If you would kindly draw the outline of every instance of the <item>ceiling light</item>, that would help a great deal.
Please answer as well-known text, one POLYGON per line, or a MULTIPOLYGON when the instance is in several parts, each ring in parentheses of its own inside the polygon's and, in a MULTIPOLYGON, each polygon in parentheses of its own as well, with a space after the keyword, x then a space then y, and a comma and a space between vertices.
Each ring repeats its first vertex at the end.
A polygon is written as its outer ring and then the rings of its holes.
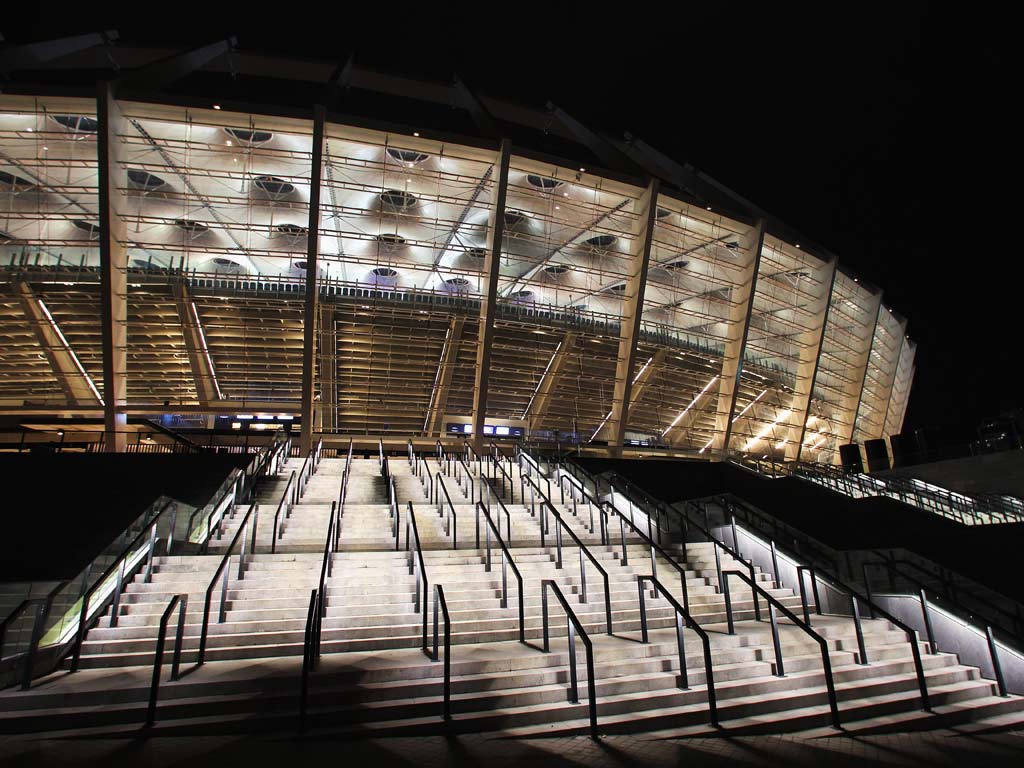
POLYGON ((585 172, 586 170, 586 169, 582 167, 578 170, 581 172, 585 172))
POLYGON ((796 242, 795 247, 799 249, 800 248, 801 248, 800 244, 796 242))
POLYGON ((414 132, 413 135, 414 137, 418 137, 420 136, 419 132, 414 132))
POLYGON ((213 107, 214 110, 220 110, 221 108, 221 106, 217 104, 214 104, 213 107))

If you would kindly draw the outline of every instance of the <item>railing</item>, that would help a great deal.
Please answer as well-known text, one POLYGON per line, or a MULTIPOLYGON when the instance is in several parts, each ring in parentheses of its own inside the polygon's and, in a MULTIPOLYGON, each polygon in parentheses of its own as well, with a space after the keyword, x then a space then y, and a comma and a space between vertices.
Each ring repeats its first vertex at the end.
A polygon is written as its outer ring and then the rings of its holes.
POLYGON ((603 505, 587 492, 581 482, 571 474, 563 473, 559 475, 558 485, 563 504, 565 499, 564 490, 567 481, 570 487, 570 498, 573 508, 573 516, 578 518, 578 502, 574 490, 580 493, 580 500, 588 505, 589 515, 589 532, 594 534, 595 526, 593 514, 594 508, 598 508, 602 534, 602 544, 607 544, 607 535, 603 510, 603 505))
POLYGON ((723 592, 724 596, 728 630, 729 634, 735 634, 735 630, 729 584, 729 577, 737 577, 749 586, 756 607, 759 595, 767 601, 776 662, 775 667, 775 676, 785 677, 784 663, 776 615, 776 609, 818 644, 820 649, 827 693, 833 726, 839 730, 841 726, 837 697, 829 653, 829 647, 827 641, 788 609, 778 600, 757 584, 755 580, 739 571, 728 570, 724 572, 723 592))
POLYGON ((445 535, 452 537, 452 548, 457 550, 457 515, 447 490, 443 482, 440 471, 435 476, 436 485, 434 489, 434 499, 432 499, 432 503, 436 504, 438 516, 445 518, 445 535), (440 497, 442 491, 447 505, 448 515, 445 517, 445 509, 440 497))
MULTIPOLYGON (((502 592, 500 605, 503 609, 508 607, 508 590, 507 567, 510 565, 517 580, 518 586, 519 641, 525 643, 525 617, 524 584, 522 576, 506 544, 502 538, 489 513, 482 503, 477 502, 477 521, 482 511, 485 521, 485 541, 486 545, 485 572, 491 572, 492 566, 491 543, 491 533, 493 532, 496 540, 502 551, 502 592)), ((479 533, 477 539, 477 547, 479 550, 479 533)))
POLYGON ((293 470, 283 492, 274 516, 271 546, 271 553, 276 553, 276 547, 278 539, 283 535, 283 530, 280 524, 283 510, 286 521, 289 518, 293 507, 297 502, 298 490, 296 484, 296 472, 293 470))
MULTIPOLYGON (((511 516, 507 507, 500 497, 494 491, 488 484, 484 486, 485 493, 482 501, 489 514, 491 510, 491 498, 495 501, 504 515, 506 523, 506 535, 507 543, 512 546, 511 516)), ((479 514, 476 523, 476 545, 479 549, 479 514)), ((501 519, 499 516, 498 521, 498 530, 500 533, 500 525, 501 519)))
POLYGON ((994 628, 1006 635, 1024 640, 1024 618, 1021 614, 1019 603, 1014 603, 1017 611, 1012 611, 959 585, 954 585, 952 580, 942 579, 915 562, 909 560, 892 558, 861 562, 862 581, 869 597, 873 591, 870 578, 870 568, 882 570, 887 574, 891 590, 896 590, 896 580, 900 579, 912 585, 917 592, 924 590, 938 594, 950 603, 970 621, 983 611, 976 606, 969 606, 956 596, 958 592, 962 594, 966 592, 972 601, 977 601, 984 611, 983 619, 994 628), (906 573, 902 568, 913 569, 930 580, 925 581, 906 573), (933 580, 939 578, 942 589, 937 588, 933 580), (992 616, 1000 617, 1001 621, 992 621, 992 616))
POLYGON ((415 573, 415 588, 414 601, 416 613, 422 613, 422 651, 429 656, 427 641, 427 597, 429 589, 429 585, 413 504, 409 500, 406 527, 406 550, 410 553, 409 564, 409 572, 411 576, 415 573), (410 525, 413 537, 410 540, 410 525))
POLYGON ((436 440, 435 443, 436 450, 435 457, 437 461, 439 470, 443 472, 446 475, 451 476, 452 472, 452 455, 446 452, 440 440, 436 440))
POLYGON ((171 599, 160 620, 157 638, 149 699, 147 710, 146 727, 152 727, 156 719, 157 706, 168 623, 175 609, 178 608, 178 616, 172 660, 171 681, 179 679, 180 663, 188 598, 188 594, 177 594, 171 599))
POLYGON ((378 439, 379 449, 379 454, 380 472, 386 483, 390 477, 390 472, 388 458, 384 453, 383 442, 381 438, 378 439))
MULTIPOLYGON (((514 487, 514 482, 509 472, 503 467, 499 458, 492 456, 490 458, 490 466, 497 469, 501 476, 502 490, 503 495, 506 491, 506 481, 509 494, 510 503, 515 504, 514 487)), ((493 481, 494 477, 492 470, 491 478, 493 481)))
MULTIPOLYGON (((959 493, 916 479, 896 476, 874 477, 861 473, 846 473, 835 466, 794 461, 784 472, 800 479, 814 483, 853 498, 885 496, 967 525, 974 525, 1024 522, 1024 502, 1018 499, 993 495, 973 496, 959 493)), ((774 475, 784 474, 775 470, 774 475)))
POLYGON ((394 478, 392 475, 388 481, 389 511, 389 516, 392 520, 392 534, 395 544, 395 552, 400 551, 400 527, 399 510, 394 478))
POLYGON ((157 527, 168 509, 173 508, 176 514, 177 503, 170 501, 163 508, 136 536, 85 593, 81 599, 81 606, 75 634, 73 655, 70 668, 72 672, 77 671, 82 647, 89 622, 111 601, 111 614, 109 626, 114 627, 118 624, 120 598, 126 580, 132 577, 137 569, 142 566, 143 555, 146 555, 144 583, 151 581, 153 561, 157 539, 157 527))
POLYGON ((30 607, 35 607, 35 614, 31 628, 29 643, 26 651, 20 654, 21 658, 21 690, 28 690, 31 686, 31 682, 36 653, 45 630, 46 623, 49 617, 55 597, 67 586, 68 582, 64 581, 58 584, 43 597, 25 599, 0 623, 0 660, 4 660, 4 646, 8 631, 30 607))
POLYGON ((580 582, 580 603, 587 603, 587 583, 584 556, 588 559, 603 578, 607 634, 613 634, 611 603, 609 576, 605 569, 573 530, 564 520, 540 489, 533 477, 526 477, 531 486, 541 497, 541 513, 540 517, 541 543, 542 547, 546 546, 545 531, 548 525, 546 514, 549 510, 556 522, 555 534, 556 542, 556 568, 561 569, 563 565, 562 551, 563 547, 563 532, 567 533, 579 549, 580 582))
POLYGON ((883 569, 888 576, 889 590, 896 591, 898 578, 911 585, 916 594, 922 589, 941 595, 967 623, 989 625, 1008 637, 1024 638, 1024 616, 1020 604, 993 593, 992 597, 986 596, 987 588, 938 565, 931 564, 935 572, 910 559, 900 559, 881 550, 865 553, 879 560, 861 560, 859 572, 855 571, 852 557, 848 551, 844 560, 832 555, 826 546, 805 534, 777 521, 771 516, 740 499, 732 497, 717 497, 717 503, 730 513, 739 512, 748 525, 757 526, 775 542, 781 534, 790 545, 796 556, 817 559, 819 566, 827 566, 832 572, 841 574, 840 565, 845 562, 848 582, 860 578, 870 600, 872 589, 869 569, 883 569), (1006 605, 1013 605, 1012 611, 995 600, 1005 600, 1006 605), (906 573, 906 568, 916 572, 920 577, 906 573))
POLYGON ((541 585, 543 624, 543 649, 545 653, 550 652, 549 629, 548 590, 553 593, 563 609, 567 620, 570 680, 569 691, 569 701, 575 704, 579 703, 575 640, 577 632, 585 648, 588 677, 587 682, 591 738, 598 739, 595 669, 592 641, 555 581, 550 579, 544 579, 541 585))
POLYGON ((710 637, 693 618, 685 607, 681 606, 659 580, 653 575, 637 577, 642 635, 642 642, 647 644, 649 640, 644 582, 649 582, 654 590, 666 598, 676 612, 676 634, 680 665, 680 688, 686 691, 689 687, 684 636, 684 623, 698 635, 702 643, 710 718, 711 724, 716 727, 719 725, 710 641, 710 637))
POLYGON ((477 469, 477 476, 481 478, 482 472, 483 462, 479 453, 475 450, 470 442, 467 440, 464 444, 464 450, 466 465, 475 460, 477 469))
MULTIPOLYGON (((199 645, 197 665, 202 665, 205 660, 206 649, 209 625, 209 615, 212 602, 213 591, 219 578, 221 583, 219 610, 217 623, 223 623, 226 618, 230 572, 228 567, 233 551, 241 538, 243 544, 239 550, 239 559, 237 573, 237 580, 244 581, 245 553, 245 538, 248 534, 250 520, 256 512, 258 505, 253 503, 239 524, 235 534, 212 577, 205 593, 204 610, 199 645)), ((254 525, 251 540, 255 541, 256 531, 254 525)))
MULTIPOLYGON (((782 586, 778 563, 780 558, 789 566, 797 581, 805 626, 811 627, 811 619, 804 574, 810 575, 816 613, 821 614, 821 600, 818 593, 819 573, 825 576, 824 585, 842 596, 844 601, 848 601, 857 639, 858 663, 864 665, 869 664, 860 617, 860 603, 867 604, 871 617, 879 615, 902 631, 907 638, 921 695, 923 709, 929 710, 928 684, 918 642, 918 634, 890 612, 885 610, 871 599, 870 595, 864 596, 845 584, 834 574, 821 567, 803 565, 783 550, 775 546, 774 539, 767 543, 737 525, 734 517, 727 522, 738 554, 738 535, 740 531, 749 543, 760 547, 763 565, 770 567, 776 585, 782 586)), ((710 522, 706 528, 690 522, 709 537, 714 538, 710 522)), ((754 560, 753 555, 743 560, 753 568, 754 560)), ((756 595, 754 599, 756 613, 761 616, 756 595)), ((753 571, 749 581, 753 581, 753 571)), ((704 511, 707 519, 707 507, 704 511)))
POLYGON ((451 623, 449 613, 445 599, 442 585, 434 584, 433 631, 433 652, 431 658, 436 663, 439 659, 439 612, 443 613, 444 629, 444 646, 445 650, 443 674, 443 719, 447 721, 451 720, 451 686, 450 677, 451 649, 451 623))
POLYGON ((455 459, 455 476, 456 482, 464 494, 468 496, 471 505, 476 501, 475 492, 475 483, 472 476, 472 472, 461 456, 455 459), (467 483, 463 486, 462 481, 463 473, 462 469, 467 483))
POLYGON ((301 673, 299 730, 304 732, 306 723, 310 675, 317 665, 321 656, 322 622, 326 614, 327 602, 325 580, 333 575, 333 556, 337 550, 340 538, 341 521, 343 517, 352 458, 353 444, 350 438, 343 471, 338 501, 332 503, 326 534, 319 578, 317 588, 311 591, 303 637, 303 661, 301 673))

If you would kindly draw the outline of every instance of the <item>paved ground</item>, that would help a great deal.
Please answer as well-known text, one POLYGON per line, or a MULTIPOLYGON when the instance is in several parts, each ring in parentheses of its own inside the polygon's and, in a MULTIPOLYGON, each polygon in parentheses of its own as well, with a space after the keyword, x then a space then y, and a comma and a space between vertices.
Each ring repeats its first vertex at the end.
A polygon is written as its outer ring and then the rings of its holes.
POLYGON ((478 765, 494 768, 523 765, 575 765, 597 768, 608 766, 827 766, 831 768, 854 765, 935 766, 1024 766, 1024 730, 980 735, 935 730, 931 732, 861 737, 831 736, 821 738, 779 737, 704 738, 681 741, 647 740, 641 737, 611 736, 595 742, 588 737, 514 740, 491 736, 476 736, 370 739, 361 740, 207 737, 96 739, 39 739, 12 737, 0 740, 0 762, 3 766, 140 765, 158 767, 203 765, 292 768, 299 764, 342 765, 376 768, 383 766, 415 766, 419 768, 478 765))

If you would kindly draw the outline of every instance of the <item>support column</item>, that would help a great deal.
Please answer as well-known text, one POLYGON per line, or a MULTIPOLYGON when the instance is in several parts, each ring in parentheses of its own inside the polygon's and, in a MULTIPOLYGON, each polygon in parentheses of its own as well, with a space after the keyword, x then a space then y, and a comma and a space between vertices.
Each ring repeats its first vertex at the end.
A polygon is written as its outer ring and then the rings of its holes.
POLYGON ((496 161, 499 171, 496 179, 489 218, 488 237, 484 267, 487 283, 486 293, 481 298, 476 365, 474 383, 472 424, 474 447, 479 451, 483 445, 483 429, 486 413, 489 378, 489 369, 494 332, 494 320, 500 271, 500 259, 504 228, 504 214, 507 191, 511 149, 509 140, 502 140, 496 161))
POLYGON ((307 455, 313 444, 313 408, 315 368, 316 327, 318 300, 318 285, 317 281, 318 265, 321 185, 324 137, 325 111, 321 105, 314 108, 308 225, 307 236, 306 275, 303 329, 302 377, 301 386, 301 432, 300 447, 301 455, 307 455))
POLYGON ((855 428, 856 418, 859 411, 867 376, 868 369, 880 312, 883 295, 880 290, 873 298, 873 311, 869 315, 875 319, 868 328, 869 334, 863 355, 858 359, 854 373, 854 379, 861 383, 854 397, 843 399, 844 410, 850 414, 848 430, 839 439, 840 446, 852 442, 855 428))
POLYGON ((558 345, 544 373, 536 391, 523 414, 523 419, 527 421, 528 430, 530 434, 541 428, 553 396, 557 391, 562 372, 571 356, 577 335, 575 331, 569 331, 558 345))
MULTIPOLYGON (((817 315, 820 320, 820 330, 817 335, 817 343, 807 349, 808 354, 813 349, 813 360, 809 354, 804 355, 797 370, 796 381, 798 382, 805 378, 809 371, 810 377, 806 395, 794 392, 792 411, 800 415, 799 428, 799 436, 796 442, 795 460, 800 460, 813 398, 813 393, 819 368, 822 348, 831 305, 831 301, 837 275, 837 260, 833 259, 823 270, 828 287, 823 304, 817 315)), ((787 446, 784 454, 789 456, 790 450, 787 446)))
POLYGON ((64 393, 68 406, 73 407, 94 406, 103 402, 95 385, 86 372, 47 308, 35 295, 28 283, 18 280, 13 283, 13 289, 18 298, 23 311, 59 385, 64 393))
POLYGON ((447 402, 451 384, 454 373, 465 320, 460 317, 453 317, 450 321, 439 363, 439 367, 431 397, 424 427, 424 436, 440 436, 443 425, 443 418, 447 408, 447 402))
POLYGON ((127 265, 127 231, 123 215, 123 199, 117 188, 124 173, 118 163, 121 155, 118 134, 124 122, 110 82, 99 82, 97 98, 98 131, 97 136, 98 219, 100 230, 100 274, 101 332, 103 368, 104 445, 107 452, 124 452, 127 446, 126 421, 127 299, 126 269, 127 265))
POLYGON ((724 348, 722 369, 719 381, 716 420, 716 431, 711 446, 713 454, 718 450, 723 455, 728 448, 735 416, 739 389, 754 303, 762 249, 767 221, 762 217, 754 224, 741 244, 744 249, 750 255, 749 262, 745 268, 742 277, 743 283, 729 314, 730 335, 739 329, 735 336, 727 340, 724 348))
POLYGON ((627 277, 625 293, 627 297, 620 326, 620 336, 612 410, 604 432, 608 437, 608 452, 611 457, 620 456, 629 416, 629 408, 646 284, 656 216, 659 182, 652 178, 647 189, 637 202, 636 243, 632 273, 627 277))
POLYGON ((327 304, 319 306, 319 316, 318 336, 319 340, 317 357, 321 390, 320 406, 315 415, 316 431, 332 433, 337 431, 337 393, 336 382, 337 354, 336 333, 334 317, 334 306, 327 304))
POLYGON ((886 428, 889 417, 889 412, 892 406, 901 367, 904 364, 905 356, 911 354, 905 335, 908 322, 904 321, 900 325, 899 348, 891 380, 885 400, 886 405, 881 421, 881 428, 875 438, 881 438, 885 436, 886 428))
POLYGON ((187 287, 182 281, 171 286, 185 343, 188 360, 195 384, 198 402, 202 406, 208 406, 221 399, 221 395, 198 314, 187 287))

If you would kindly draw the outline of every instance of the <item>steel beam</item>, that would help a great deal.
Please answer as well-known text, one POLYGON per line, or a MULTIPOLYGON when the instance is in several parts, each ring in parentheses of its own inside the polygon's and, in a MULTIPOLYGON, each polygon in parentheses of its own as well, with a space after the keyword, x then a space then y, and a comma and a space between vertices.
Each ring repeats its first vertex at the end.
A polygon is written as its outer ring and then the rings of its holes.
POLYGON ((203 67, 223 55, 230 52, 237 42, 233 36, 220 41, 186 51, 175 53, 125 74, 115 83, 118 88, 157 91, 203 67))
POLYGON ((112 29, 105 32, 93 33, 37 42, 18 46, 11 46, 0 50, 0 74, 14 71, 34 69, 41 64, 73 54, 79 51, 105 44, 118 38, 118 33, 112 29))
POLYGON ((527 421, 528 432, 532 433, 541 428, 549 406, 553 397, 557 394, 561 376, 568 362, 571 358, 577 335, 575 331, 568 331, 558 345, 543 374, 534 395, 529 402, 523 414, 523 419, 527 421))
POLYGON ((474 383, 472 425, 474 445, 479 449, 483 443, 483 428, 486 416, 490 361, 494 334, 494 320, 497 301, 501 251, 504 232, 504 213, 507 194, 511 148, 509 140, 502 140, 496 161, 499 173, 495 182, 489 219, 488 240, 484 264, 484 273, 487 279, 487 290, 481 301, 480 308, 477 353, 474 383))
POLYGON ((750 230, 742 244, 750 259, 743 272, 741 285, 729 317, 730 329, 740 328, 739 334, 725 343, 722 368, 719 380, 715 435, 711 445, 713 453, 718 450, 723 454, 728 451, 735 414, 754 304, 762 250, 766 228, 766 219, 760 218, 750 230), (719 435, 723 436, 720 443, 716 444, 719 435))
POLYGON ((182 282, 177 282, 171 285, 179 320, 184 338, 187 356, 195 384, 198 402, 202 405, 209 405, 222 397, 199 316, 186 284, 182 282))
POLYGON ((100 239, 100 284, 105 450, 109 452, 123 452, 128 444, 124 430, 127 423, 125 412, 127 373, 127 230, 123 213, 123 199, 118 192, 118 182, 123 172, 120 166, 121 150, 118 136, 124 133, 124 121, 109 82, 99 82, 97 101, 98 132, 97 137, 98 163, 97 167, 100 239))
POLYGON ((622 319, 620 323, 620 336, 612 410, 603 429, 608 436, 609 456, 620 456, 628 422, 630 402, 641 322, 645 290, 652 246, 659 188, 658 179, 652 179, 643 195, 636 201, 635 250, 632 271, 627 277, 622 319))
POLYGON ((452 317, 450 321, 440 358, 438 371, 432 392, 424 427, 424 436, 440 436, 443 425, 443 418, 447 408, 447 404, 451 383, 456 367, 456 363, 465 320, 459 317, 452 317))
POLYGON ((892 400, 900 367, 904 354, 910 353, 909 346, 906 342, 905 336, 907 325, 907 321, 905 320, 900 323, 900 328, 898 340, 899 348, 885 400, 886 406, 881 419, 881 427, 877 434, 873 436, 877 439, 884 437, 886 423, 888 419, 889 411, 892 405, 892 400))
POLYGON ((36 297, 29 284, 18 279, 12 286, 24 313, 41 348, 65 396, 68 407, 79 407, 103 405, 94 383, 86 372, 55 321, 42 303, 36 297))
POLYGON ((313 119, 312 154, 307 239, 305 297, 304 302, 302 372, 300 399, 301 405, 301 454, 306 455, 313 445, 313 411, 317 312, 319 295, 317 277, 318 267, 320 215, 321 180, 323 165, 324 131, 326 112, 322 106, 315 106, 313 119))
MULTIPOLYGON (((820 365, 820 359, 831 306, 831 301, 837 276, 837 259, 832 259, 824 268, 828 286, 823 305, 816 313, 820 320, 820 330, 817 334, 817 343, 811 347, 805 347, 803 358, 798 368, 796 378, 797 382, 806 377, 807 370, 810 369, 810 377, 806 396, 794 391, 793 412, 801 415, 799 426, 799 435, 796 446, 795 460, 800 461, 813 397, 813 393, 820 365), (813 349, 813 359, 809 354, 813 349)), ((787 444, 784 455, 789 456, 790 450, 787 444)))

